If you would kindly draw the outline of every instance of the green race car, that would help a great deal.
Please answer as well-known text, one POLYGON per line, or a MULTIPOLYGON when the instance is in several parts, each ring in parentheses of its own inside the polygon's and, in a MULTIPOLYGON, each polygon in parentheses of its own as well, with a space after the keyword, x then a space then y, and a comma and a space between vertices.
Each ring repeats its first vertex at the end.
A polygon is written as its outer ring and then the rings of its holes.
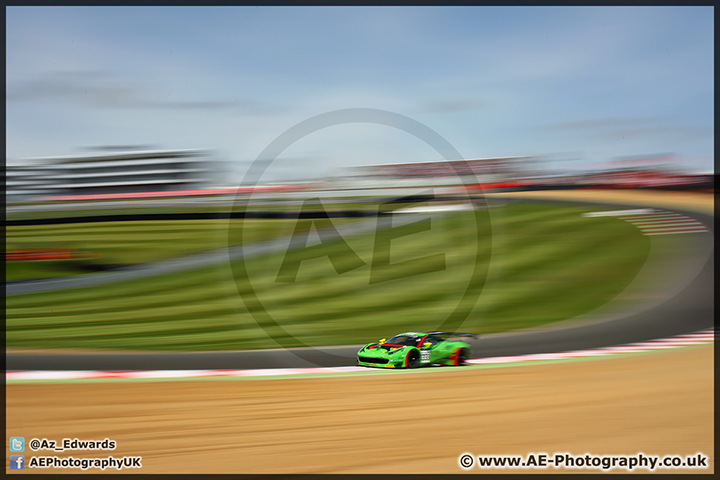
POLYGON ((368 344, 358 351, 357 357, 359 366, 391 368, 416 368, 421 366, 438 365, 464 365, 471 354, 471 348, 469 344, 461 341, 453 341, 448 338, 455 337, 468 337, 477 338, 476 334, 449 332, 432 332, 426 333, 410 332, 396 335, 388 340, 383 339, 376 343, 368 344))

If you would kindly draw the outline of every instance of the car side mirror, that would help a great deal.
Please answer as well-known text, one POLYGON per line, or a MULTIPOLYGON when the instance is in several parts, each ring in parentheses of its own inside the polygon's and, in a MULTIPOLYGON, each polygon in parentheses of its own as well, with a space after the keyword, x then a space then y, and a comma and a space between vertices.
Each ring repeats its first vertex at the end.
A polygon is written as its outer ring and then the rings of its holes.
POLYGON ((380 342, 377 343, 381 344, 383 343, 388 339, 384 338, 378 341, 380 342))

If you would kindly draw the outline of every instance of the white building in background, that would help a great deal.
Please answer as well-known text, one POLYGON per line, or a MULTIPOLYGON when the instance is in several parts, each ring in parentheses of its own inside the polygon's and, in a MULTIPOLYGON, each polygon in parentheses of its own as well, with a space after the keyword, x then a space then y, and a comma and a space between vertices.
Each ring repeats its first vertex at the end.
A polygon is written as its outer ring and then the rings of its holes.
POLYGON ((8 203, 52 196, 65 196, 194 190, 210 188, 218 184, 218 163, 209 149, 184 149, 180 150, 134 150, 71 156, 41 157, 23 159, 24 165, 6 166, 6 196, 8 203))
POLYGON ((18 201, 29 199, 46 194, 52 181, 44 178, 44 174, 42 170, 42 166, 31 165, 25 166, 11 166, 7 165, 6 170, 5 184, 6 190, 6 198, 7 202, 18 201))

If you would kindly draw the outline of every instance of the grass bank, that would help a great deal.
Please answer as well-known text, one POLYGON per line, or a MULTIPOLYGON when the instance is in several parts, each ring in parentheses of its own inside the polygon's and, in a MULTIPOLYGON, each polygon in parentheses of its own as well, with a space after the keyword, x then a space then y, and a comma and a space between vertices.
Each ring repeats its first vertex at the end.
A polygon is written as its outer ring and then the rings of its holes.
MULTIPOLYGON (((7 297, 7 346, 25 348, 98 348, 140 350, 225 350, 362 343, 402 331, 420 331, 438 328, 463 302, 463 295, 475 269, 485 281, 479 296, 464 304, 470 312, 458 328, 483 334, 536 326, 571 318, 607 304, 633 280, 648 256, 650 241, 633 226, 614 217, 586 218, 580 214, 601 208, 531 204, 512 204, 491 211, 491 226, 482 224, 479 238, 469 211, 434 218, 430 230, 404 232, 389 241, 387 276, 371 283, 372 269, 383 265, 377 259, 378 237, 367 233, 320 246, 315 257, 302 259, 280 252, 231 266, 226 265, 174 275, 75 290, 7 297), (298 266, 295 279, 280 279, 279 272, 289 264, 298 266)), ((242 231, 251 238, 293 231, 289 225, 266 225, 245 223, 242 231)), ((164 231, 147 232, 147 243, 179 253, 188 247, 168 242, 173 226, 164 231)), ((210 246, 219 239, 199 233, 192 245, 210 246)), ((107 233, 107 241, 116 241, 122 230, 107 233)))

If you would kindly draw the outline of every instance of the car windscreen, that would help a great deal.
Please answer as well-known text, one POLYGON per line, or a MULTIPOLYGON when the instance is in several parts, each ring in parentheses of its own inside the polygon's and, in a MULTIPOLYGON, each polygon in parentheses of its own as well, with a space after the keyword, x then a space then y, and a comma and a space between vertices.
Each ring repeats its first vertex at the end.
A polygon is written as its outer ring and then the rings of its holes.
POLYGON ((390 344, 399 345, 414 346, 417 344, 418 338, 413 336, 403 335, 397 335, 384 342, 390 344))

